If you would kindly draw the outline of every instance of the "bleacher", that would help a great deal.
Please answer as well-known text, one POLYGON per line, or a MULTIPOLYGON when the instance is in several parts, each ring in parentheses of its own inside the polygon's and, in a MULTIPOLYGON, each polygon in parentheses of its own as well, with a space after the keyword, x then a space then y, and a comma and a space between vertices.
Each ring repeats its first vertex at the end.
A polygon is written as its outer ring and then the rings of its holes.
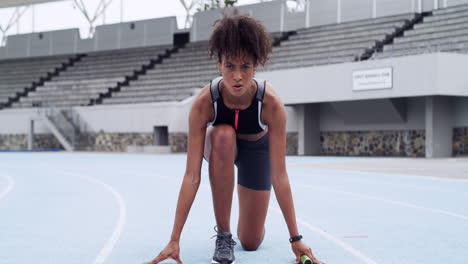
POLYGON ((9 98, 14 98, 17 93, 23 93, 26 88, 31 88, 34 82, 39 83, 41 78, 45 78, 56 70, 56 68, 62 67, 62 64, 68 62, 71 56, 49 56, 47 57, 42 57, 23 59, 16 59, 0 60, 0 108, 9 102, 9 98))
MULTIPOLYGON (((65 69, 58 70, 58 74, 19 98, 19 102, 14 102, 12 107, 19 108, 41 106, 77 106, 88 105, 93 102, 108 104, 127 104, 172 101, 181 101, 193 95, 213 78, 218 75, 215 60, 209 58, 206 40, 187 44, 156 63, 155 60, 174 47, 170 45, 145 47, 88 53, 78 61, 65 69)), ((271 59, 262 70, 270 71, 275 70, 358 61, 369 57, 378 58, 430 52, 434 50, 468 53, 468 4, 434 11, 432 16, 425 16, 421 22, 415 24, 413 29, 408 30, 409 25, 420 21, 415 13, 383 17, 300 29, 281 41, 284 33, 272 33, 275 43, 271 59)), ((70 59, 73 55, 20 59, 0 60, 0 107, 16 95, 48 75, 70 59)))
POLYGON ((468 5, 461 5, 443 9, 435 10, 432 15, 424 17, 422 23, 416 24, 413 30, 405 31, 403 37, 395 38, 393 43, 389 45, 385 45, 382 52, 374 54, 374 58, 384 58, 418 54, 442 51, 445 52, 468 53, 468 5))
POLYGON ((210 59, 207 48, 207 41, 201 42, 188 43, 185 47, 174 53, 161 64, 157 64, 154 69, 148 70, 145 75, 141 75, 137 80, 131 81, 128 86, 122 87, 121 91, 113 94, 112 97, 104 99, 103 104, 139 103, 169 101, 180 101, 192 95, 210 81, 210 79, 218 75, 215 62, 210 59))
POLYGON ((394 35, 417 16, 414 14, 404 14, 373 19, 369 19, 339 24, 335 24, 306 28, 298 30, 297 34, 290 36, 288 41, 281 42, 280 46, 274 47, 271 62, 267 65, 266 70, 272 70, 310 66, 339 63, 350 62, 359 60, 378 45, 394 35))
POLYGON ((120 82, 126 81, 127 76, 132 76, 134 72, 142 69, 142 66, 150 63, 151 59, 156 59, 172 46, 158 46, 107 51, 90 53, 74 65, 61 73, 50 81, 44 83, 44 85, 37 88, 35 92, 29 93, 27 97, 21 97, 19 102, 13 104, 13 107, 54 106, 60 107, 65 106, 73 106, 88 105, 91 99, 97 99, 101 93, 106 93, 110 87, 114 87, 120 82))

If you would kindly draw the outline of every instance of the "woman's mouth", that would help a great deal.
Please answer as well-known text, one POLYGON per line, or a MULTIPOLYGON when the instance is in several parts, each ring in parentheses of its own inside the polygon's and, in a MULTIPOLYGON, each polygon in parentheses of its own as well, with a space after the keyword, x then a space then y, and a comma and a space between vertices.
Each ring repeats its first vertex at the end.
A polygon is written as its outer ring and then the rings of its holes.
POLYGON ((239 90, 243 87, 241 86, 243 85, 237 84, 233 86, 234 90, 239 90))

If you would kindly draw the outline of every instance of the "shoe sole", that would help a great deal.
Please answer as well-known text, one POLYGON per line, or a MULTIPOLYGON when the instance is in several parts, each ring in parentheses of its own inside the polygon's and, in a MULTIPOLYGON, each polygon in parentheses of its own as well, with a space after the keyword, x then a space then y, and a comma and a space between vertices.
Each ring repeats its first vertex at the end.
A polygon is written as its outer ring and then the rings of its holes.
POLYGON ((213 261, 210 263, 215 264, 235 264, 235 261, 234 261, 230 263, 228 261, 224 262, 219 262, 215 260, 211 260, 213 261))

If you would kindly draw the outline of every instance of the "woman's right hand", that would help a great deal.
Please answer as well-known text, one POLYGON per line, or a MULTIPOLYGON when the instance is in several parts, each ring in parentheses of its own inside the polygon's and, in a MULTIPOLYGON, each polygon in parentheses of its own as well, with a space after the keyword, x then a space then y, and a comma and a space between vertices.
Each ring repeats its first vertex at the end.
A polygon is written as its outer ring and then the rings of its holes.
POLYGON ((144 264, 156 264, 160 262, 169 258, 174 259, 177 263, 178 264, 183 264, 181 260, 180 261, 179 251, 180 253, 179 242, 177 241, 170 241, 166 247, 159 254, 156 258, 149 262, 145 262, 144 264))

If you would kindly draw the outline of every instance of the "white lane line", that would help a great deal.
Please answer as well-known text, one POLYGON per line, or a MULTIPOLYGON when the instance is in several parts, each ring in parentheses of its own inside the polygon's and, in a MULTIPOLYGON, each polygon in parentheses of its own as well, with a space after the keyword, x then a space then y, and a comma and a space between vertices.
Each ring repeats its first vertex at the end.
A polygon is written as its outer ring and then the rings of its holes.
POLYGON ((305 184, 304 187, 310 188, 322 191, 342 194, 363 198, 363 199, 374 200, 384 202, 405 207, 422 210, 427 211, 433 213, 445 215, 453 217, 460 218, 466 220, 468 220, 468 216, 463 215, 443 210, 420 206, 405 202, 386 199, 378 197, 365 195, 351 192, 341 191, 329 189, 328 188, 318 187, 310 185, 305 184))
POLYGON ((124 228, 126 221, 127 216, 127 212, 126 205, 122 197, 114 188, 107 184, 103 182, 92 177, 81 174, 74 173, 70 172, 66 172, 62 171, 61 173, 66 174, 72 176, 81 178, 93 183, 101 186, 105 189, 112 194, 117 202, 119 209, 119 215, 117 223, 111 236, 108 240, 105 245, 100 251, 93 263, 96 264, 101 264, 105 262, 115 246, 124 228))
MULTIPOLYGON (((301 218, 300 217, 296 217, 297 222, 313 232, 317 233, 325 238, 341 247, 357 258, 361 260, 363 263, 370 264, 377 264, 377 262, 365 255, 361 252, 354 248, 350 245, 342 241, 328 233, 310 224, 301 218)), ((279 209, 275 207, 271 206, 268 207, 277 213, 282 215, 282 211, 279 209)))
POLYGON ((456 182, 460 182, 464 183, 468 182, 468 179, 464 178, 456 178, 454 177, 448 178, 437 176, 403 173, 400 171, 387 172, 381 171, 374 171, 363 169, 358 169, 350 168, 352 169, 342 168, 317 168, 313 167, 314 163, 311 163, 310 166, 287 165, 296 168, 305 168, 313 170, 319 172, 323 171, 326 172, 338 173, 361 174, 365 174, 373 176, 377 175, 386 176, 386 177, 391 176, 411 178, 415 179, 418 178, 426 180, 441 181, 456 182))
POLYGON ((0 200, 4 198, 14 187, 14 182, 13 178, 9 175, 0 175, 1 176, 2 176, 7 179, 8 184, 6 188, 2 191, 0 193, 0 200))

